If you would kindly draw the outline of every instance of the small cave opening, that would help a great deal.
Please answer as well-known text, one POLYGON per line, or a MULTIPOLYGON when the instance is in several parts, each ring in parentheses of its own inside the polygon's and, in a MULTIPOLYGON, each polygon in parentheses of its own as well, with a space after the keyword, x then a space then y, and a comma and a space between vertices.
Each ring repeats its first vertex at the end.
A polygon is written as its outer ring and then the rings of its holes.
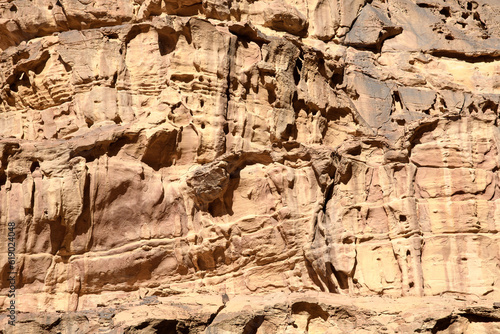
POLYGON ((394 105, 400 109, 403 109, 403 105, 400 93, 398 91, 394 91, 393 94, 393 99, 394 105))
POLYGON ((94 122, 90 117, 85 117, 85 123, 87 124, 88 128, 91 128, 93 126, 94 122))
POLYGON ((162 31, 158 31, 158 42, 160 54, 162 56, 164 56, 172 52, 176 48, 177 40, 178 42, 178 37, 175 33, 166 33, 162 31))
POLYGON ((497 113, 499 108, 499 104, 496 103, 490 100, 488 100, 483 104, 481 109, 483 113, 488 112, 486 111, 490 110, 495 113, 497 113))
POLYGON ((40 168, 40 165, 38 161, 33 161, 30 168, 31 173, 32 173, 38 168, 40 168))
POLYGON ((342 85, 344 80, 344 68, 341 68, 335 71, 330 79, 330 85, 333 89, 334 88, 338 85, 342 85))
POLYGON ((300 81, 301 77, 303 62, 303 61, 300 57, 300 56, 296 59, 295 66, 293 72, 293 74, 295 85, 298 85, 300 81))
POLYGON ((442 15, 448 18, 449 17, 451 17, 450 7, 444 7, 438 12, 442 15))
POLYGON ((175 163, 175 161, 178 157, 177 147, 178 143, 178 131, 162 131, 156 133, 150 138, 143 156, 141 160, 143 162, 152 168, 156 171, 164 167, 168 167, 175 163))
POLYGON ((269 104, 273 104, 276 101, 277 97, 275 92, 276 90, 276 88, 273 84, 273 86, 268 88, 267 90, 268 96, 268 102, 269 104))
POLYGON ((471 11, 472 10, 477 8, 478 7, 478 3, 474 1, 469 1, 466 6, 467 10, 471 11))

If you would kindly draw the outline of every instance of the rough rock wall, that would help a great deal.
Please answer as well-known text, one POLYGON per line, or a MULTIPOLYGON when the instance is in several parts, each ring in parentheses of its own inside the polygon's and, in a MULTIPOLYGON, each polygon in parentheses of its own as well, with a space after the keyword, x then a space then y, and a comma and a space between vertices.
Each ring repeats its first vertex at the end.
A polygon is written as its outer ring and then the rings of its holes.
POLYGON ((38 334, 63 333, 153 334, 157 333, 176 334, 266 334, 278 333, 295 334, 346 334, 350 333, 363 334, 413 333, 452 334, 500 334, 500 304, 496 309, 484 303, 461 300, 448 296, 387 298, 378 296, 362 297, 354 297, 328 293, 307 291, 308 292, 275 292, 264 295, 233 295, 229 301, 223 301, 219 295, 184 295, 164 297, 148 296, 130 303, 121 300, 97 308, 72 312, 48 313, 20 313, 15 329, 6 333, 38 334))
MULTIPOLYGON (((500 3, 495 0, 288 0, 284 1, 160 0, 111 1, 89 0, 0 0, 0 235, 6 237, 8 222, 15 222, 17 229, 18 308, 22 311, 84 310, 139 291, 161 296, 183 293, 215 293, 240 294, 311 290, 351 295, 429 296, 449 293, 500 298, 500 203, 498 107, 500 103, 500 3)), ((2 239, 0 257, 0 305, 7 306, 7 246, 2 239)))

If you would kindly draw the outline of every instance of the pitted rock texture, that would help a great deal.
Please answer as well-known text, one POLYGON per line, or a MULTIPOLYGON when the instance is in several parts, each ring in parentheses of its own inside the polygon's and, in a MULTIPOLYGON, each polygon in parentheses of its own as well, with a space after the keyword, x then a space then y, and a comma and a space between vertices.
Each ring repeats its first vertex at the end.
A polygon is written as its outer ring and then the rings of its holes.
MULTIPOLYGON (((500 203, 498 107, 500 103, 500 3, 495 0, 394 0, 256 1, 182 0, 172 1, 17 0, 0 2, 0 234, 6 239, 8 222, 15 222, 17 237, 17 303, 19 312, 87 311, 145 289, 158 296, 226 293, 232 296, 279 291, 319 291, 352 296, 416 296, 459 295, 468 298, 500 299, 500 203)), ((7 307, 7 243, 2 241, 0 256, 0 306, 7 307)))
MULTIPOLYGON (((128 298, 113 301, 106 305, 100 305, 94 309, 71 312, 37 314, 30 313, 20 314, 14 333, 152 333, 204 333, 208 334, 251 333, 287 333, 291 334, 314 333, 320 334, 357 333, 365 334, 376 333, 438 333, 442 334, 463 333, 467 334, 488 333, 498 333, 500 329, 500 310, 483 301, 458 300, 452 297, 405 297, 393 299, 378 296, 362 297, 343 296, 321 292, 276 292, 268 294, 260 294, 231 296, 225 301, 218 295, 204 294, 163 297, 155 295, 130 294, 128 298)), ((0 315, 0 324, 7 320, 0 315)))

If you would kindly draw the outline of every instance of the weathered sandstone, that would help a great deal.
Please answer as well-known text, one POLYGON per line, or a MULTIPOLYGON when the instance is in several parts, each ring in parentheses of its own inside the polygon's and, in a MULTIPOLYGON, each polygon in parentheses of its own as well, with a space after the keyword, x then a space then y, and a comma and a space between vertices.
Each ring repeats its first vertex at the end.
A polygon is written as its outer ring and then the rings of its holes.
POLYGON ((500 3, 495 0, 296 0, 292 1, 158 0, 5 0, 0 2, 0 215, 0 307, 9 306, 7 239, 9 221, 16 223, 16 305, 19 313, 17 328, 25 333, 74 332, 71 324, 78 323, 82 332, 96 332, 104 309, 115 319, 107 328, 119 332, 153 332, 173 328, 182 333, 286 333, 407 332, 500 333, 498 310, 492 310, 492 301, 500 301, 500 132, 499 128, 500 80, 500 3))

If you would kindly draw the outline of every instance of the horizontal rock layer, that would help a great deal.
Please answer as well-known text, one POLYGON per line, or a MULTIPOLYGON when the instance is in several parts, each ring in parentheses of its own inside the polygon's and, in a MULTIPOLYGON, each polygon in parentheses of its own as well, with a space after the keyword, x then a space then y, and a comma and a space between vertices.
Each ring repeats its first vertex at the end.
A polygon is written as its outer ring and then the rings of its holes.
MULTIPOLYGON (((161 297, 138 293, 92 310, 60 313, 47 313, 42 317, 38 314, 28 313, 20 315, 16 327, 17 332, 32 333, 47 333, 51 332, 68 333, 82 332, 135 333, 286 333, 313 333, 330 334, 354 332, 359 333, 462 333, 470 334, 481 333, 495 333, 500 331, 500 309, 483 301, 466 301, 448 297, 404 297, 396 300, 377 296, 365 297, 342 296, 319 292, 294 293, 277 292, 269 294, 243 295, 227 297, 224 301, 220 295, 200 295, 161 297)), ((5 323, 7 319, 0 317, 0 323, 5 323)))
MULTIPOLYGON (((277 291, 320 291, 353 296, 430 296, 453 294, 491 299, 500 298, 500 206, 498 108, 500 101, 500 7, 496 0, 461 1, 430 0, 254 1, 185 0, 170 1, 17 0, 0 2, 0 234, 7 240, 9 222, 16 223, 17 306, 23 312, 81 311, 91 309, 145 288, 157 296, 188 293, 243 295, 277 291)), ((9 306, 7 242, 0 243, 0 305, 9 306)))

